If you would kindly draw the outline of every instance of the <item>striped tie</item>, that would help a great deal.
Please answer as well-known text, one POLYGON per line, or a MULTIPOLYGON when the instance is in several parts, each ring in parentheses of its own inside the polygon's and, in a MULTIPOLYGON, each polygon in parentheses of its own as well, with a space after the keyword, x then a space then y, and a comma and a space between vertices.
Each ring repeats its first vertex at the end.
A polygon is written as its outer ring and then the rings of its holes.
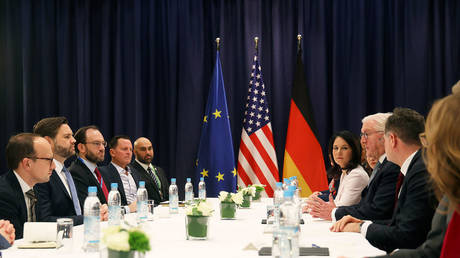
POLYGON ((35 195, 35 193, 33 189, 30 189, 30 190, 26 192, 26 195, 29 199, 29 211, 30 211, 28 215, 28 222, 36 222, 35 205, 37 201, 37 199, 35 195))

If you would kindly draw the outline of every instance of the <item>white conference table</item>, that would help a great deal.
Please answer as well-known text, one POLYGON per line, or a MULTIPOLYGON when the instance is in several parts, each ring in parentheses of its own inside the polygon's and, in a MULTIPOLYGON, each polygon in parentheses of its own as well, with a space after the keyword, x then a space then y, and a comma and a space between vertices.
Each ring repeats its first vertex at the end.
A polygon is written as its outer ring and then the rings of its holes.
MULTIPOLYGON (((236 220, 220 220, 219 205, 217 198, 207 199, 213 204, 215 211, 211 219, 208 234, 208 240, 185 240, 185 215, 183 207, 179 209, 179 214, 172 215, 168 218, 159 217, 160 209, 168 209, 164 207, 156 207, 154 220, 146 223, 144 229, 149 236, 152 250, 146 254, 146 257, 198 257, 202 258, 211 257, 259 257, 257 250, 247 250, 251 244, 256 247, 271 246, 271 240, 272 234, 266 232, 269 226, 261 224, 261 219, 266 217, 266 205, 272 203, 272 199, 263 199, 259 202, 253 202, 250 209, 238 209, 236 220)), ((300 245, 310 247, 314 244, 321 247, 329 247, 330 257, 344 256, 349 257, 357 257, 381 255, 386 253, 374 247, 360 234, 354 233, 333 233, 328 230, 332 223, 323 220, 313 219, 305 213, 303 217, 306 223, 301 225, 300 245)), ((86 253, 82 251, 83 239, 83 226, 76 226, 74 230, 74 240, 73 247, 65 249, 16 249, 22 240, 16 241, 13 247, 2 251, 3 258, 16 257, 26 258, 79 257, 100 257, 100 253, 86 253)), ((105 228, 107 225, 105 221, 100 228, 105 228)))

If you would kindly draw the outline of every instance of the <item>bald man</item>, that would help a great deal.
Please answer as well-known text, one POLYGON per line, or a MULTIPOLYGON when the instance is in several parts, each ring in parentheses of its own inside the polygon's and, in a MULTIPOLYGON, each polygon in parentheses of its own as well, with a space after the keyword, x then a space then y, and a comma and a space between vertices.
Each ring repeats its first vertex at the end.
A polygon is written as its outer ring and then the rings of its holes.
POLYGON ((143 137, 139 137, 134 143, 134 148, 135 160, 131 163, 131 167, 134 168, 133 173, 137 173, 140 181, 145 181, 145 185, 148 192, 149 199, 153 200, 157 203, 168 200, 169 196, 168 189, 169 191, 169 183, 167 178, 162 168, 155 166, 151 164, 154 156, 154 152, 152 144, 149 139, 143 137))

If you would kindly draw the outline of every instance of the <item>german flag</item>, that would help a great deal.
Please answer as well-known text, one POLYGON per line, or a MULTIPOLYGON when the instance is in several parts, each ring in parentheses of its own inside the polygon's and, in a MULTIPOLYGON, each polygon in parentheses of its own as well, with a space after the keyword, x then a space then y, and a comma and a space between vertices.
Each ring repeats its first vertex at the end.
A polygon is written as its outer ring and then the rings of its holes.
POLYGON ((297 56, 297 62, 293 87, 292 91, 290 111, 288 127, 285 150, 283 173, 285 177, 297 176, 302 192, 303 197, 309 196, 313 191, 321 191, 327 189, 327 179, 322 150, 315 134, 315 125, 308 90, 306 85, 303 62, 302 61, 302 53, 299 40, 299 46, 297 56))

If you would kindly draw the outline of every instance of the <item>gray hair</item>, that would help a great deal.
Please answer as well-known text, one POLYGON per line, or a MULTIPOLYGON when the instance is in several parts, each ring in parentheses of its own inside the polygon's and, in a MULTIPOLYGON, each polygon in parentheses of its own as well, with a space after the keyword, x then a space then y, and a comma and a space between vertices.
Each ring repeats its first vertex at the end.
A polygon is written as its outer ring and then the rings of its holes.
POLYGON ((374 128, 377 132, 378 131, 384 132, 385 128, 385 124, 389 116, 390 116, 393 114, 390 112, 386 113, 378 113, 370 115, 367 116, 362 119, 362 123, 363 123, 370 121, 374 121, 375 123, 374 128))

